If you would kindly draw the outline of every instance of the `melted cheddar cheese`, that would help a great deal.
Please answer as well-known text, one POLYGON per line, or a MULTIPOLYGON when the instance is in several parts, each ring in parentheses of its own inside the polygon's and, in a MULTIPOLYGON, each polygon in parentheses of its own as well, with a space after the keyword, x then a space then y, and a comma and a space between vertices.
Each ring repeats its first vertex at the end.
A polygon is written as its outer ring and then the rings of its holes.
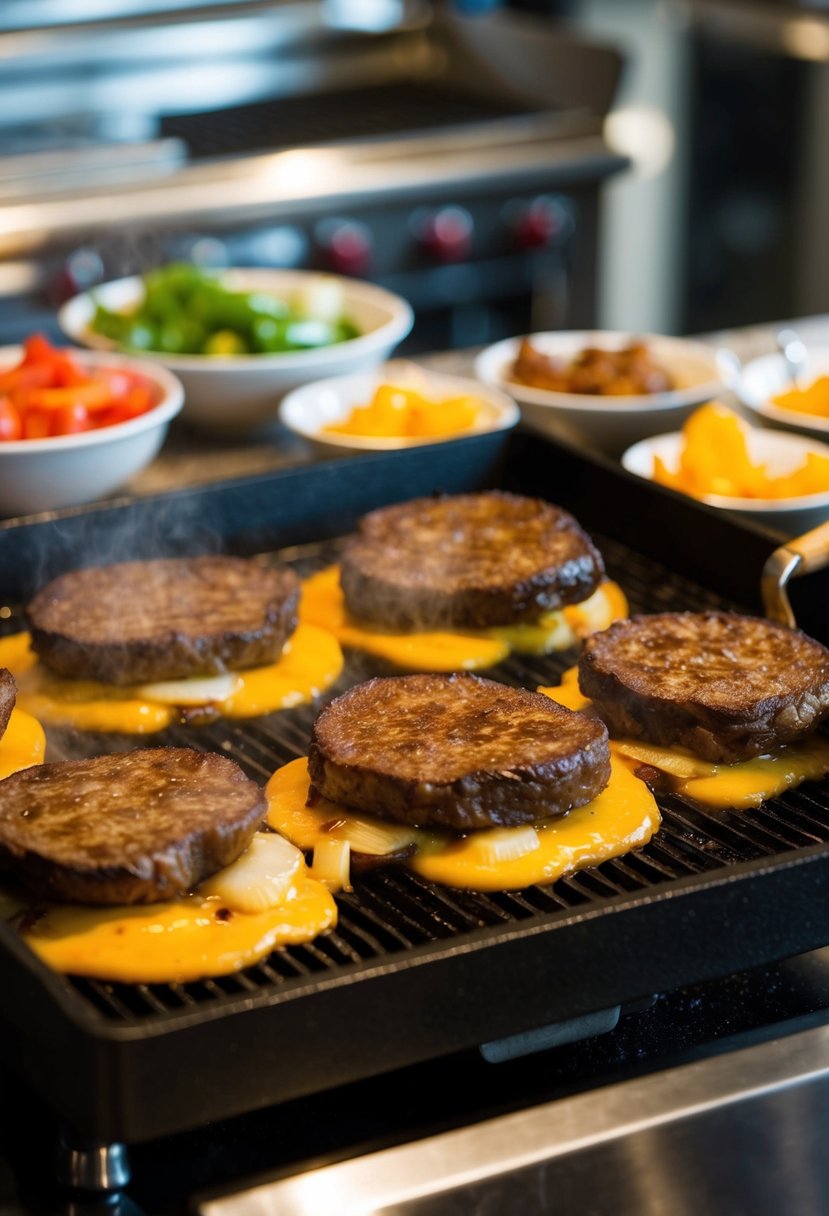
MULTIPOLYGON (((491 834, 486 830, 463 835, 450 830, 424 830, 400 828, 414 851, 403 862, 426 879, 454 887, 486 891, 518 889, 538 883, 550 883, 576 869, 591 866, 644 845, 658 829, 661 815, 649 790, 619 761, 613 763, 610 781, 604 791, 584 807, 576 809, 563 818, 536 823, 538 845, 509 860, 493 861, 484 840, 491 834)), ((313 850, 321 840, 348 839, 352 822, 373 825, 379 833, 392 826, 370 815, 356 815, 337 804, 320 798, 308 806, 309 784, 306 761, 300 758, 277 770, 266 786, 269 824, 303 850, 313 850)), ((502 838, 511 832, 524 833, 526 828, 496 829, 502 838)))
POLYGON ((0 780, 16 772, 43 762, 45 751, 45 733, 39 721, 16 705, 13 709, 5 731, 0 739, 0 780))
POLYGON ((608 627, 612 622, 627 616, 627 602, 621 589, 613 582, 604 582, 587 600, 544 615, 537 624, 523 624, 479 630, 395 632, 355 620, 346 609, 337 566, 330 566, 304 581, 300 605, 300 619, 328 630, 345 646, 367 652, 404 668, 437 672, 480 669, 490 667, 503 660, 512 651, 531 654, 543 654, 568 648, 584 636, 608 627))
POLYGON ((173 902, 153 905, 100 907, 55 904, 22 916, 20 932, 24 941, 42 960, 60 972, 104 980, 137 983, 185 982, 229 974, 261 960, 279 945, 305 943, 336 924, 336 904, 324 886, 309 877, 303 862, 302 872, 294 881, 286 897, 276 907, 250 914, 228 909, 221 899, 193 894, 173 902))
MULTIPOLYGON (((222 879, 234 866, 218 872, 194 892, 178 900, 154 905, 105 907, 47 903, 33 909, 30 900, 10 889, 0 888, 0 918, 16 924, 24 941, 41 959, 60 972, 106 980, 139 983, 183 982, 227 974, 259 961, 278 946, 308 942, 337 923, 336 906, 326 887, 310 876, 301 856, 271 905, 255 911, 241 910, 256 899, 227 906, 234 887, 222 879)), ((40 723, 16 705, 0 742, 0 779, 43 761, 46 737, 40 723)), ((270 832, 265 839, 276 840, 270 832)))
MULTIPOLYGON (((48 724, 85 730, 139 734, 156 733, 173 724, 180 715, 179 707, 141 694, 140 688, 123 687, 92 681, 66 679, 50 674, 31 649, 28 632, 0 638, 0 665, 10 669, 18 685, 17 705, 48 724)), ((232 692, 223 700, 208 703, 209 712, 236 719, 258 716, 310 701, 336 681, 344 665, 340 645, 330 632, 307 623, 300 623, 276 663, 239 672, 232 692)))
MULTIPOLYGON (((735 764, 713 764, 678 746, 664 747, 633 739, 611 739, 611 750, 634 772, 643 765, 658 769, 665 775, 673 791, 700 803, 718 808, 746 809, 759 807, 762 803, 808 780, 818 780, 829 774, 829 738, 813 734, 800 742, 775 748, 769 754, 735 764)), ((583 712, 592 710, 591 702, 578 689, 578 670, 574 667, 565 672, 559 686, 537 688, 540 692, 568 708, 583 712)))

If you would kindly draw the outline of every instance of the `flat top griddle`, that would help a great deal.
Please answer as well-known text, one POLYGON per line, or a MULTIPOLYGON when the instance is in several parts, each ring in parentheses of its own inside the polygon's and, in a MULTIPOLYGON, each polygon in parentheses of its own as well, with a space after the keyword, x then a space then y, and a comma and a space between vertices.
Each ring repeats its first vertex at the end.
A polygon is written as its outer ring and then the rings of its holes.
POLYGON ((536 107, 439 83, 431 84, 403 79, 393 83, 330 91, 325 93, 258 102, 208 112, 167 116, 160 120, 161 136, 182 139, 193 158, 354 140, 420 134, 456 128, 480 127, 493 120, 523 116, 541 112, 541 104, 536 107))
MULTIPOLYGON (((183 985, 114 985, 56 976, 31 956, 8 927, 0 925, 0 1053, 80 1133, 101 1140, 143 1141, 527 1030, 809 950, 829 942, 829 782, 805 785, 747 814, 705 811, 674 797, 660 798, 664 826, 646 848, 547 886, 500 894, 461 892, 431 885, 402 869, 377 870, 340 899, 340 924, 307 946, 276 950, 265 962, 230 977, 183 985)), ((438 490, 453 492, 494 485, 542 495, 573 510, 602 547, 610 574, 624 586, 634 611, 716 607, 756 610, 760 568, 776 538, 734 526, 715 514, 620 472, 614 465, 534 437, 482 437, 409 453, 334 462, 215 487, 71 512, 36 522, 12 521, 0 528, 11 629, 17 608, 40 582, 71 566, 121 558, 214 550, 271 553, 307 572, 336 557, 340 536, 371 506, 438 490)), ((308 706, 254 720, 174 729, 151 741, 216 749, 232 756, 260 782, 281 764, 305 752, 316 707, 308 706)), ((530 687, 554 681, 576 656, 572 653, 541 658, 512 658, 491 673, 506 682, 530 687)), ((133 738, 52 733, 50 758, 134 747, 133 738)), ((798 614, 820 618, 826 584, 816 575, 799 588, 798 614)), ((366 657, 350 655, 342 678, 328 696, 387 667, 366 657)))

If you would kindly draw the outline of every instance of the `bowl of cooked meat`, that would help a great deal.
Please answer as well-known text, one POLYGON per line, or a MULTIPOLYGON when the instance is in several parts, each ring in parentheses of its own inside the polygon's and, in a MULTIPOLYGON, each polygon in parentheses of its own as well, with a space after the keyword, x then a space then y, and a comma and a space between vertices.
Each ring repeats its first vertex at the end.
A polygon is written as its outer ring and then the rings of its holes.
POLYGON ((484 350, 476 359, 475 371, 478 378, 507 392, 520 403, 523 421, 542 432, 616 454, 638 439, 680 424, 695 406, 723 392, 725 384, 718 351, 702 343, 653 335, 636 335, 612 331, 587 331, 579 332, 545 332, 503 340, 484 350))
POLYGON ((176 377, 166 369, 146 360, 109 352, 72 350, 54 347, 42 335, 33 335, 21 346, 0 347, 0 515, 17 516, 88 503, 116 491, 155 457, 166 437, 169 424, 182 408, 184 390, 176 377))
POLYGON ((58 312, 64 332, 78 344, 97 349, 136 352, 174 371, 184 386, 186 397, 183 418, 202 428, 227 433, 251 431, 276 421, 279 402, 288 391, 309 381, 372 368, 382 361, 412 328, 413 312, 406 300, 372 283, 304 270, 240 269, 213 272, 188 264, 170 264, 144 274, 109 282, 70 299, 58 312))

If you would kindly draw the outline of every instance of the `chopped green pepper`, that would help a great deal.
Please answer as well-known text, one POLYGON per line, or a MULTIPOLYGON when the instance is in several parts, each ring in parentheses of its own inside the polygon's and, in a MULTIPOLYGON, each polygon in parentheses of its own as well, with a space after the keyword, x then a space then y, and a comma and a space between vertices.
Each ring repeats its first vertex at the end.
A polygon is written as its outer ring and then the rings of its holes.
POLYGON ((360 331, 343 313, 342 290, 337 279, 324 276, 311 280, 289 300, 261 290, 239 291, 225 285, 221 276, 188 264, 175 263, 149 272, 143 276, 144 298, 139 305, 126 312, 113 311, 98 303, 89 327, 124 348, 173 354, 236 355, 251 353, 269 354, 337 344, 358 336, 360 331), (318 302, 320 311, 313 311, 314 300, 318 302))

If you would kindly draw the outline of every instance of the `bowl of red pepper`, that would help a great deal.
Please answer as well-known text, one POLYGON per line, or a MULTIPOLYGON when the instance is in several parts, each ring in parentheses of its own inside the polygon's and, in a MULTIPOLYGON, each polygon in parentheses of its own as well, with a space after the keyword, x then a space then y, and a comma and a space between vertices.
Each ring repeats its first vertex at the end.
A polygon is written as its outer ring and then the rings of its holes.
POLYGON ((184 393, 180 382, 169 370, 145 360, 105 352, 73 350, 55 347, 43 335, 32 335, 22 346, 0 347, 0 515, 9 516, 25 515, 93 502, 120 488, 154 458, 165 439, 170 421, 182 408, 184 393))

